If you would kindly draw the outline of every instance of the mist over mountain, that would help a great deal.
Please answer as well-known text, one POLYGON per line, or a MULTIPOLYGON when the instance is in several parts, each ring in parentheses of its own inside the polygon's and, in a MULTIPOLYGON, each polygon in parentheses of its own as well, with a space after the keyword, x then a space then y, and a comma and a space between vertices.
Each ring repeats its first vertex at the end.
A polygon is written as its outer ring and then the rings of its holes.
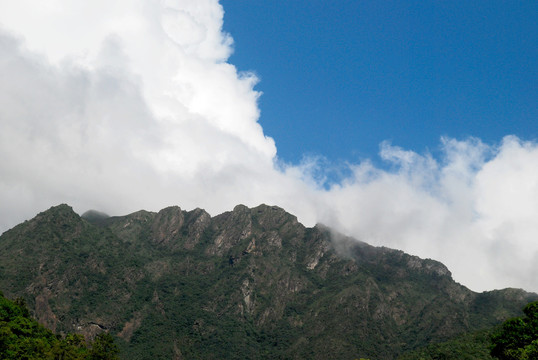
POLYGON ((123 359, 218 358, 288 358, 303 359, 352 358, 393 359, 409 350, 452 338, 459 334, 492 326, 511 316, 519 315, 523 305, 538 298, 537 294, 514 289, 476 293, 455 282, 446 266, 434 260, 418 258, 398 250, 373 246, 339 234, 325 226, 305 227, 295 217, 279 207, 263 205, 251 208, 239 204, 232 210, 213 217, 201 209, 185 211, 176 206, 152 212, 142 210, 125 216, 110 216, 92 211, 79 216, 68 205, 58 205, 2 234, 0 238, 0 289, 8 297, 24 297, 39 321, 57 333, 76 332, 90 338, 105 331, 117 337, 123 359))

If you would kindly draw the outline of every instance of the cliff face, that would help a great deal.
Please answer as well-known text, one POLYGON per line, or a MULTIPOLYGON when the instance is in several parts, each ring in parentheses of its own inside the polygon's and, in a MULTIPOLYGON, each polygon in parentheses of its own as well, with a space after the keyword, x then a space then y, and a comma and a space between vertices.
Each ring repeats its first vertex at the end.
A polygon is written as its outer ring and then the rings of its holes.
POLYGON ((509 290, 477 294, 454 282, 447 268, 439 262, 421 259, 396 250, 374 247, 337 234, 322 226, 306 228, 292 215, 277 207, 262 205, 252 209, 239 205, 229 212, 213 217, 201 209, 186 212, 177 207, 169 207, 156 213, 143 211, 120 217, 92 216, 81 218, 66 205, 61 205, 44 212, 0 236, 0 288, 9 297, 24 296, 39 320, 56 331, 80 332, 89 337, 104 330, 118 336, 125 359, 150 358, 350 358, 367 357, 389 360, 405 350, 450 337, 462 332, 497 323, 507 317, 518 315, 523 305, 538 297, 520 290, 509 290))

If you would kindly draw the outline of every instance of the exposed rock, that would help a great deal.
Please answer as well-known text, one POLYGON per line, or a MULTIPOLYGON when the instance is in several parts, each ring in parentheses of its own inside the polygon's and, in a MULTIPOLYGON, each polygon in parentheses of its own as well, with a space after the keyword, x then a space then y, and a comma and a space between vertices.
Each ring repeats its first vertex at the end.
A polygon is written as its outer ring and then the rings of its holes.
POLYGON ((213 244, 207 248, 206 253, 209 255, 217 255, 221 256, 225 254, 234 246, 251 235, 252 231, 252 219, 250 215, 250 210, 241 204, 235 207, 233 211, 222 214, 214 218, 214 223, 213 228, 216 234, 213 244))
POLYGON ((158 244, 167 245, 178 240, 180 233, 180 231, 184 223, 184 214, 178 206, 172 206, 164 209, 158 212, 153 221, 152 227, 153 241, 158 244))
POLYGON ((184 227, 183 237, 184 235, 184 248, 187 249, 192 250, 196 244, 198 244, 204 232, 207 228, 211 222, 211 218, 209 214, 205 211, 198 208, 186 214, 186 230, 184 227))

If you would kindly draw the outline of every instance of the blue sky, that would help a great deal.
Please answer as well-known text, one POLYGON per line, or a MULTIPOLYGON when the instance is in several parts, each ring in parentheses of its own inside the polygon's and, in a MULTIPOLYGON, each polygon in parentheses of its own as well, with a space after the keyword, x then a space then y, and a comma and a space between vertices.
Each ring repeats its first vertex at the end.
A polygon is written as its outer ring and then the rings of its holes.
POLYGON ((472 136, 490 144, 499 143, 505 135, 515 134, 523 139, 532 140, 538 138, 538 28, 536 21, 538 1, 310 1, 305 0, 283 1, 221 0, 224 10, 224 29, 234 37, 234 52, 229 61, 243 71, 254 71, 261 80, 256 88, 264 93, 259 102, 263 132, 275 139, 279 158, 296 164, 305 155, 321 155, 332 161, 357 161, 369 158, 376 161, 380 143, 386 139, 393 144, 422 153, 426 151, 436 154, 441 136, 462 139, 472 136))

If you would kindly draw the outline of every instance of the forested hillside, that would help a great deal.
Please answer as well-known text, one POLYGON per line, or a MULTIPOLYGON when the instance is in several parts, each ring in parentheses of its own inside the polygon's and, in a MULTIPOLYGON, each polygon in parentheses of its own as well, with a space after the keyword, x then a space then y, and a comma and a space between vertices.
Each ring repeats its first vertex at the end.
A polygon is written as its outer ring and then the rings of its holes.
POLYGON ((4 360, 18 360, 22 359, 33 360, 54 360, 58 359, 67 360, 113 360, 118 359, 118 350, 112 336, 104 332, 96 336, 88 345, 83 336, 79 334, 69 334, 62 336, 57 335, 37 322, 31 315, 23 300, 9 301, 0 291, 0 358, 4 360))
POLYGON ((51 208, 0 236, 0 287, 10 298, 23 297, 38 320, 57 333, 79 333, 90 339, 106 331, 116 337, 123 359, 203 359, 218 358, 235 359, 282 358, 307 359, 349 358, 392 359, 406 352, 436 342, 448 340, 461 333, 491 327, 510 317, 521 315, 521 308, 538 295, 514 289, 476 293, 454 282, 448 269, 438 261, 421 259, 396 250, 374 247, 340 235, 321 225, 307 229, 292 215, 279 208, 264 205, 251 209, 241 205, 226 213, 213 217, 201 209, 186 212, 177 207, 166 208, 157 213, 141 211, 123 217, 108 217, 94 212, 80 218, 67 204, 51 208))

